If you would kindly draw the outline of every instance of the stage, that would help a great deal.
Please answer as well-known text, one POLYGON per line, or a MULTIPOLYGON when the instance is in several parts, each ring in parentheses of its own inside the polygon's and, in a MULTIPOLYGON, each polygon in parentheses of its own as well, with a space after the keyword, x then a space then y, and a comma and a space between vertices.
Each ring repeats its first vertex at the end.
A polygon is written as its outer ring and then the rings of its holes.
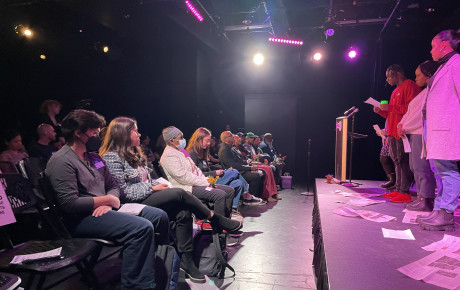
MULTIPOLYGON (((345 204, 351 199, 334 192, 338 190, 350 193, 385 193, 384 189, 379 188, 380 181, 369 181, 357 180, 362 186, 351 188, 336 184, 328 184, 325 179, 316 179, 316 193, 313 214, 314 257, 313 262, 314 270, 317 280, 317 289, 337 289, 341 290, 372 289, 443 289, 436 286, 412 279, 397 271, 399 267, 403 266, 429 255, 431 253, 420 248, 442 239, 446 232, 431 232, 422 230, 417 224, 403 223, 405 203, 392 203, 388 202, 361 207, 345 204), (341 206, 345 206, 355 209, 373 211, 396 217, 396 221, 377 223, 358 217, 346 217, 334 214, 333 210, 341 206), (394 230, 411 230, 416 240, 407 240, 384 238, 382 232, 382 228, 394 230)), ((460 236, 460 226, 456 220, 457 231, 446 234, 460 236)), ((370 199, 387 200, 381 196, 370 199)))

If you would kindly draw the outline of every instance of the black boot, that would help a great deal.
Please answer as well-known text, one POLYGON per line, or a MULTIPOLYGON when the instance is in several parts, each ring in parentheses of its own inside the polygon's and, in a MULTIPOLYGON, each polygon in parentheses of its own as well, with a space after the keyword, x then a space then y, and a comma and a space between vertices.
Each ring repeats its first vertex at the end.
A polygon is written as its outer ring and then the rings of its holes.
POLYGON ((233 232, 238 230, 242 228, 243 224, 240 222, 236 220, 229 219, 225 217, 214 212, 214 213, 213 217, 209 219, 211 223, 212 229, 219 233, 223 231, 221 230, 225 230, 228 232, 233 232))
POLYGON ((440 210, 434 210, 427 216, 423 216, 421 215, 417 216, 416 221, 416 222, 420 224, 423 220, 431 219, 434 216, 438 214, 436 213, 440 210))
POLYGON ((429 219, 425 219, 421 221, 419 223, 422 228, 422 229, 430 231, 446 231, 451 232, 455 230, 455 228, 453 214, 448 212, 444 209, 440 209, 438 212, 429 219))
POLYGON ((421 197, 416 201, 410 204, 408 204, 406 208, 409 210, 414 211, 422 211, 429 212, 433 211, 434 203, 434 199, 432 198, 425 198, 421 197))
POLYGON ((385 189, 393 188, 395 185, 396 180, 395 175, 395 173, 390 173, 392 174, 387 174, 387 176, 389 180, 389 181, 380 185, 381 188, 387 188, 385 189))
POLYGON ((189 278, 192 282, 197 283, 205 283, 206 281, 205 277, 196 267, 193 260, 192 253, 193 252, 186 252, 181 254, 181 259, 180 268, 185 274, 185 278, 189 278))

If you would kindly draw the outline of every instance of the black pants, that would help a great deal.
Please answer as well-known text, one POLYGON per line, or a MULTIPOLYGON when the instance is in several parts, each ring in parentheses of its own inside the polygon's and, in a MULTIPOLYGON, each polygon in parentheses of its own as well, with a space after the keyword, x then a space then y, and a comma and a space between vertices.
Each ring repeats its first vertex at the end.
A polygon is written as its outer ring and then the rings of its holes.
POLYGON ((263 189, 264 180, 264 176, 259 175, 257 172, 247 171, 242 173, 242 175, 249 185, 249 193, 257 197, 261 197, 261 196, 263 189))
POLYGON ((235 190, 231 186, 216 184, 216 188, 211 188, 207 186, 193 186, 192 190, 192 194, 200 200, 206 202, 210 202, 214 204, 214 212, 215 212, 226 217, 230 217, 235 190))
POLYGON ((390 156, 380 155, 380 162, 387 176, 395 173, 395 167, 393 162, 390 156))
POLYGON ((390 155, 393 161, 395 166, 396 180, 395 190, 401 193, 409 193, 410 186, 413 179, 413 174, 410 169, 409 160, 409 154, 404 152, 404 148, 402 139, 396 139, 391 136, 389 140, 390 148, 390 155))
POLYGON ((193 225, 192 227, 193 219, 190 213, 194 213, 199 219, 205 219, 209 217, 211 212, 201 201, 191 194, 180 188, 171 188, 155 192, 142 202, 144 204, 162 209, 166 212, 170 220, 176 222, 176 229, 177 249, 179 253, 189 252, 193 252, 193 225))

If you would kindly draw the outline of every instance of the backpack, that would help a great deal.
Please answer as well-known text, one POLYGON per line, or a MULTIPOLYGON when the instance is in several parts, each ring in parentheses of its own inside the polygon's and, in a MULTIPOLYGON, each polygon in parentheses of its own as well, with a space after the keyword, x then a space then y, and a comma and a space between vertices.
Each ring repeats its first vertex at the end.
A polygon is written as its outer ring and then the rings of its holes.
POLYGON ((167 245, 158 245, 155 254, 155 275, 156 289, 174 290, 178 289, 178 283, 180 267, 180 259, 174 247, 167 245))
POLYGON ((227 234, 223 233, 219 234, 213 231, 203 230, 198 232, 194 239, 195 249, 193 255, 194 261, 200 272, 210 277, 216 277, 222 280, 225 276, 225 270, 226 268, 230 269, 233 273, 230 277, 235 276, 235 270, 227 263, 228 253, 225 249, 226 245, 226 238, 227 234))

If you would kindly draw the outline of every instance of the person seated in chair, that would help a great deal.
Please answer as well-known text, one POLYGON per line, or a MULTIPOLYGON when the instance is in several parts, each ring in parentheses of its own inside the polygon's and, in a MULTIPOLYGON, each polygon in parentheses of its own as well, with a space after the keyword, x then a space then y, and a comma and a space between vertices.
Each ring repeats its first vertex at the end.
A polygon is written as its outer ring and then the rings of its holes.
POLYGON ((120 190, 101 157, 94 153, 88 153, 85 145, 88 141, 99 133, 100 128, 106 124, 102 116, 92 111, 80 109, 71 112, 65 117, 62 123, 62 133, 68 143, 52 156, 47 165, 45 172, 56 194, 57 202, 63 214, 70 231, 76 237, 107 239, 123 245, 121 273, 122 289, 155 289, 155 243, 169 244, 169 222, 167 214, 161 209, 148 206, 144 207, 138 216, 126 214, 116 211, 120 206, 120 190), (159 235, 157 240, 155 234, 159 235))
POLYGON ((201 219, 209 219, 214 229, 223 229, 230 231, 240 226, 239 222, 228 219, 209 210, 199 199, 180 188, 170 188, 166 185, 150 178, 148 161, 140 144, 140 134, 137 127, 137 123, 134 119, 126 117, 118 117, 111 121, 109 125, 101 147, 100 152, 110 172, 119 185, 121 190, 120 195, 121 202, 140 203, 163 209, 176 224, 176 231, 177 249, 181 259, 181 269, 192 282, 202 283, 206 281, 204 276, 196 267, 192 258, 194 249, 192 232, 193 222, 192 213, 201 219))
POLYGON ((58 150, 53 143, 56 138, 56 133, 54 129, 51 125, 42 123, 37 128, 38 141, 33 144, 30 148, 30 157, 34 157, 39 159, 42 166, 42 170, 44 170, 48 161, 54 153, 58 151, 58 150))

